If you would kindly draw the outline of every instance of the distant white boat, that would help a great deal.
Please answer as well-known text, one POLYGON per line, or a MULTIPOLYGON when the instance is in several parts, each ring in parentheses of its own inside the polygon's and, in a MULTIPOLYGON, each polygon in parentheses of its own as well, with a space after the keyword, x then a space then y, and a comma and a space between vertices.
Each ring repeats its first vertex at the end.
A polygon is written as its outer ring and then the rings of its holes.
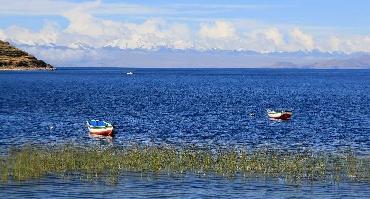
POLYGON ((133 75, 133 73, 132 72, 128 72, 125 74, 129 75, 133 75))

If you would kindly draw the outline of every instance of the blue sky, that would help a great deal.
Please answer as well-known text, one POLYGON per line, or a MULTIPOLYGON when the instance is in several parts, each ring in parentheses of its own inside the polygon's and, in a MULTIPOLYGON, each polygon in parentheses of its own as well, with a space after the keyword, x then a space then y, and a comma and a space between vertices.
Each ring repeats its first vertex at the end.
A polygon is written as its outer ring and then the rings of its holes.
MULTIPOLYGON (((226 50, 266 52, 280 52, 313 51, 352 53, 357 52, 370 52, 370 15, 368 11, 370 7, 370 1, 362 0, 353 1, 315 0, 303 0, 297 1, 291 0, 271 1, 273 0, 228 1, 205 0, 201 1, 187 0, 175 1, 151 0, 140 1, 96 0, 85 1, 69 0, 20 0, 14 1, 0 0, 0 4, 5 6, 0 7, 0 39, 9 41, 17 45, 40 46, 60 46, 76 50, 83 47, 96 48, 111 47, 125 49, 146 49, 155 50, 163 47, 184 50, 189 49, 202 51, 209 50, 226 50)), ((41 55, 50 59, 54 55, 49 51, 41 55)))

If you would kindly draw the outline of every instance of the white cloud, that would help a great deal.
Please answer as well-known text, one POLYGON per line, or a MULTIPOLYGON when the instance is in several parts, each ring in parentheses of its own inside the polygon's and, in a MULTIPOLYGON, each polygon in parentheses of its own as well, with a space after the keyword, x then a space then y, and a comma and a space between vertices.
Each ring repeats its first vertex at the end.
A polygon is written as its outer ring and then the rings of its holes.
POLYGON ((329 37, 329 43, 328 50, 333 51, 339 51, 340 49, 341 41, 338 37, 334 36, 333 35, 330 39, 329 37))
POLYGON ((234 23, 227 21, 221 20, 217 20, 212 23, 206 23, 208 24, 202 23, 200 25, 199 30, 192 35, 192 40, 194 43, 193 48, 200 50, 218 49, 221 50, 231 50, 242 49, 243 45, 239 34, 234 23))
POLYGON ((210 25, 206 24, 202 24, 200 27, 199 33, 200 37, 214 39, 232 39, 236 37, 236 33, 234 25, 232 23, 224 21, 215 21, 214 24, 210 25))
POLYGON ((32 45, 47 45, 56 43, 58 38, 59 33, 57 29, 57 25, 53 23, 49 22, 47 22, 40 31, 32 31, 28 29, 21 27, 16 26, 12 26, 4 30, 4 32, 6 39, 12 41, 16 43, 32 45))
POLYGON ((159 18, 150 18, 142 22, 138 23, 108 20, 95 17, 88 12, 94 8, 95 4, 89 4, 82 8, 75 9, 63 14, 69 21, 68 26, 64 29, 54 22, 46 21, 43 27, 38 31, 34 31, 23 27, 13 26, 0 30, 0 39, 10 41, 18 44, 56 46, 64 46, 72 49, 89 48, 100 48, 108 46, 112 47, 136 49, 136 48, 151 49, 157 49, 163 47, 177 49, 188 49, 207 50, 211 49, 230 50, 250 50, 260 52, 292 51, 317 49, 330 52, 337 51, 348 53, 361 51, 366 52, 370 52, 370 36, 353 36, 341 37, 340 35, 323 37, 318 40, 313 35, 303 31, 297 27, 290 28, 288 27, 283 28, 279 27, 262 25, 254 25, 246 26, 228 21, 214 21, 213 23, 201 24, 198 30, 190 29, 188 25, 184 23, 171 23, 159 18))
POLYGON ((261 52, 268 52, 281 51, 285 48, 286 48, 287 43, 285 42, 283 33, 280 32, 278 28, 274 27, 263 27, 261 28, 253 29, 253 30, 249 32, 245 32, 243 35, 242 44, 242 49, 247 50, 249 50, 261 52))
POLYGON ((312 50, 315 48, 314 44, 314 40, 312 36, 308 34, 303 32, 302 30, 297 27, 295 28, 294 28, 290 31, 290 35, 292 39, 293 43, 293 45, 295 45, 296 50, 302 49, 305 50, 312 50))
POLYGON ((370 52, 370 35, 358 36, 342 36, 335 35, 337 36, 331 36, 326 39, 328 40, 324 40, 319 43, 321 44, 315 47, 321 51, 336 52, 352 53, 357 52, 370 52))
POLYGON ((26 47, 25 50, 30 53, 35 55, 39 58, 47 60, 52 64, 56 63, 71 62, 77 62, 93 56, 94 55, 90 52, 87 53, 87 52, 81 49, 69 49, 49 48, 42 48, 34 47, 30 46, 32 47, 26 47))
POLYGON ((189 36, 190 30, 185 24, 167 24, 164 20, 160 19, 151 18, 141 23, 118 22, 116 21, 99 19, 89 14, 89 9, 92 9, 99 4, 76 8, 63 14, 70 22, 65 32, 71 34, 75 34, 80 35, 81 38, 85 37, 89 37, 90 42, 95 42, 89 44, 92 46, 99 47, 108 46, 124 48, 141 48, 150 49, 160 47, 165 47, 182 49, 191 47, 190 37, 189 36))
MULTIPOLYGON (((370 52, 370 36, 352 36, 342 37, 339 35, 334 36, 328 35, 317 40, 317 35, 301 30, 302 27, 280 26, 274 26, 249 20, 237 21, 216 20, 212 22, 195 24, 191 24, 167 21, 161 18, 147 18, 146 20, 138 22, 133 22, 105 19, 94 16, 93 12, 100 8, 103 4, 99 1, 94 1, 81 4, 65 11, 62 14, 68 21, 67 27, 62 29, 57 23, 47 21, 41 29, 37 31, 31 30, 23 27, 13 26, 0 30, 0 39, 11 41, 18 44, 60 46, 62 46, 77 50, 84 48, 95 49, 104 47, 155 49, 162 48, 208 50, 212 49, 227 50, 250 50, 259 52, 294 51, 303 50, 308 51, 316 49, 323 51, 327 51, 356 52, 361 51, 370 52), (200 28, 195 28, 198 24, 200 28)), ((72 51, 63 54, 72 58, 82 56, 80 51, 72 51)), ((53 57, 52 53, 59 53, 59 51, 49 51, 45 56, 53 57)))
POLYGON ((264 34, 265 34, 266 38, 267 39, 273 42, 273 44, 277 47, 279 47, 284 44, 284 41, 282 33, 275 27, 274 27, 267 29, 264 34))
POLYGON ((64 15, 69 21, 70 22, 65 32, 69 33, 76 34, 91 36, 97 37, 100 36, 109 36, 118 34, 120 31, 119 29, 120 25, 119 23, 115 23, 111 21, 97 19, 89 14, 87 13, 74 11, 72 12, 68 12, 64 14, 64 15))
POLYGON ((0 29, 0 40, 6 40, 7 38, 3 30, 0 29))
POLYGON ((182 24, 169 24, 164 21, 160 19, 149 19, 140 24, 130 23, 122 23, 120 26, 121 34, 117 35, 113 40, 106 44, 106 45, 114 47, 127 48, 135 48, 154 49, 160 47, 165 47, 179 49, 184 49, 189 48, 192 46, 190 29, 186 25, 182 24))
POLYGON ((370 36, 357 36, 347 39, 343 39, 339 42, 338 46, 338 50, 340 51, 351 52, 370 52, 370 36))
POLYGON ((64 17, 69 20, 69 24, 65 32, 70 33, 97 37, 100 36, 109 36, 121 33, 120 32, 120 23, 107 20, 104 20, 93 17, 89 12, 93 9, 100 6, 100 1, 96 1, 87 4, 83 4, 79 5, 74 8, 63 13, 64 17))

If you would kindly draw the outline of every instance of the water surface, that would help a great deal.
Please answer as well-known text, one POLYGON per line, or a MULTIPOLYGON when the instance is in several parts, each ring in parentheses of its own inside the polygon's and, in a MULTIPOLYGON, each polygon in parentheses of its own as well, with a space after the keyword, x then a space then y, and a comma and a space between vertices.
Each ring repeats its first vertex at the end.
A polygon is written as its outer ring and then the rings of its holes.
POLYGON ((118 184, 112 185, 108 185, 101 182, 95 182, 91 183, 87 182, 83 183, 77 179, 67 179, 63 180, 52 178, 44 179, 27 183, 20 183, 9 184, 5 186, 0 185, 1 190, 0 195, 1 198, 9 198, 10 195, 16 198, 64 198, 62 197, 71 198, 368 198, 370 191, 368 184, 364 183, 344 182, 340 183, 322 182, 297 184, 284 181, 280 179, 273 180, 269 179, 243 179, 245 178, 230 179, 221 177, 187 176, 169 176, 165 175, 159 176, 145 176, 134 174, 123 175, 119 180, 118 184))
MULTIPOLYGON (((345 148, 350 148, 362 155, 370 154, 370 70, 304 70, 282 69, 133 69, 111 68, 62 68, 51 72, 36 71, 30 72, 0 72, 0 152, 5 154, 8 148, 25 144, 44 144, 55 145, 63 143, 71 143, 87 145, 107 145, 125 146, 133 144, 148 145, 168 145, 176 147, 187 146, 232 148, 236 147, 249 148, 269 147, 289 150, 304 149, 333 152, 345 148), (113 140, 98 140, 90 138, 84 123, 87 119, 102 119, 113 122, 116 128, 116 135, 113 140), (293 110, 293 118, 287 122, 274 122, 267 119, 266 108, 278 109, 279 108, 293 110), (133 71, 134 75, 125 75, 129 71, 133 71)), ((137 196, 150 193, 154 196, 166 196, 163 190, 172 189, 168 196, 173 196, 200 197, 207 195, 223 195, 264 197, 272 193, 284 196, 301 197, 307 193, 311 195, 328 193, 335 197, 357 194, 365 197, 369 192, 369 185, 349 182, 339 186, 330 184, 306 185, 298 188, 270 181, 258 180, 254 182, 239 180, 214 179, 187 177, 179 179, 166 177, 146 181, 134 176, 122 181, 115 187, 81 183, 74 181, 61 181, 50 179, 19 185, 7 185, 4 194, 17 192, 45 197, 61 194, 59 187, 71 194, 94 193, 98 196, 137 196)))

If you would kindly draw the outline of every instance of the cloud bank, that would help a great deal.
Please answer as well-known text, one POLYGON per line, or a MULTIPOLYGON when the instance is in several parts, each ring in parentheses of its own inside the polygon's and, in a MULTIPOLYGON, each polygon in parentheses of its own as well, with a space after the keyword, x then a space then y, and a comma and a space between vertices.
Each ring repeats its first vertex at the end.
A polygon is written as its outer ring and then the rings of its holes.
POLYGON ((96 59, 102 56, 98 51, 103 48, 115 48, 127 50, 140 49, 154 51, 161 49, 186 50, 193 50, 201 52, 215 50, 240 52, 245 51, 254 51, 259 53, 313 51, 350 53, 359 52, 370 52, 370 35, 344 35, 334 32, 318 36, 308 28, 294 25, 273 25, 251 20, 239 20, 215 19, 189 23, 182 21, 167 20, 162 18, 148 16, 143 20, 138 21, 122 20, 116 20, 101 16, 96 13, 118 13, 122 12, 135 14, 135 11, 139 13, 170 12, 172 10, 153 8, 137 5, 118 3, 105 4, 99 1, 76 3, 61 1, 36 0, 38 7, 34 6, 27 8, 21 6, 26 1, 12 1, 8 7, 18 9, 0 10, 5 12, 34 14, 38 11, 63 17, 69 23, 64 27, 54 21, 45 21, 43 27, 38 30, 32 30, 19 26, 12 26, 0 29, 0 39, 9 41, 19 46, 26 45, 38 55, 47 60, 58 62, 65 59, 77 62, 86 58, 96 57, 96 59), (59 9, 54 8, 59 5, 59 9))
POLYGON ((169 22, 160 18, 149 18, 141 22, 137 22, 117 21, 104 19, 94 16, 88 12, 91 5, 77 8, 63 13, 62 16, 69 21, 67 28, 61 28, 56 22, 46 21, 41 29, 36 31, 17 26, 11 26, 0 30, 0 38, 10 41, 16 44, 39 45, 52 45, 76 48, 84 46, 93 48, 112 47, 135 49, 139 48, 146 49, 171 48, 176 49, 211 50, 215 49, 226 50, 266 52, 278 52, 311 51, 315 49, 327 52, 333 52, 337 51, 346 53, 361 52, 370 52, 370 36, 359 36, 345 37, 338 35, 329 35, 325 37, 317 38, 311 33, 297 26, 289 27, 281 27, 257 24, 253 27, 244 28, 242 24, 224 20, 216 20, 205 23, 199 23, 195 28, 185 23, 173 22, 169 22))

